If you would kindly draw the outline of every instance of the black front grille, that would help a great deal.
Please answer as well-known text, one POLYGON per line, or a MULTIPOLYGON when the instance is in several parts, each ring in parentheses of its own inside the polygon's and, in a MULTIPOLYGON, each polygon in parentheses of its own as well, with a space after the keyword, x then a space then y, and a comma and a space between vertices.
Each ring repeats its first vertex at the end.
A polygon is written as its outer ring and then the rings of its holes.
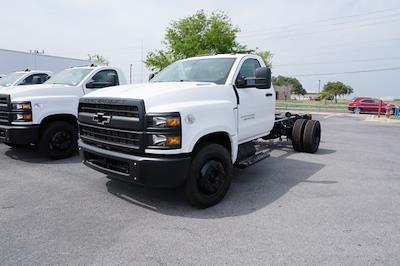
POLYGON ((121 149, 129 151, 134 150, 140 149, 141 136, 139 133, 123 130, 106 128, 102 127, 85 124, 80 123, 80 134, 81 138, 85 141, 92 142, 99 146, 109 149, 115 149, 119 150, 121 149))
POLYGON ((117 116, 134 118, 138 118, 139 117, 139 113, 138 106, 126 105, 108 105, 104 104, 88 103, 81 103, 80 106, 80 112, 90 113, 92 114, 103 113, 104 115, 117 116))
POLYGON ((8 103, 8 97, 6 96, 0 96, 0 104, 3 105, 7 105, 8 103))
POLYGON ((7 95, 0 95, 0 124, 9 124, 9 117, 10 101, 10 97, 7 95))
POLYGON ((143 141, 144 117, 144 105, 143 101, 139 100, 109 99, 99 98, 101 99, 86 98, 82 98, 79 105, 79 115, 78 115, 80 130, 80 136, 83 142, 105 149, 117 151, 125 153, 134 153, 143 149, 144 145, 143 141))

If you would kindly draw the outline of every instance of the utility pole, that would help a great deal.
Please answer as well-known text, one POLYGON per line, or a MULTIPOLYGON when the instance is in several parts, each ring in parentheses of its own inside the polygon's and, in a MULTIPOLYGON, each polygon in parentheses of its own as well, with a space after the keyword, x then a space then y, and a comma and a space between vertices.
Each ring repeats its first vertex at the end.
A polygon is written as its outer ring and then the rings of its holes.
POLYGON ((320 94, 321 80, 319 80, 318 93, 320 94))
POLYGON ((134 65, 130 64, 130 84, 132 84, 132 74, 133 66, 134 65))
POLYGON ((143 83, 143 39, 141 42, 141 83, 143 83))

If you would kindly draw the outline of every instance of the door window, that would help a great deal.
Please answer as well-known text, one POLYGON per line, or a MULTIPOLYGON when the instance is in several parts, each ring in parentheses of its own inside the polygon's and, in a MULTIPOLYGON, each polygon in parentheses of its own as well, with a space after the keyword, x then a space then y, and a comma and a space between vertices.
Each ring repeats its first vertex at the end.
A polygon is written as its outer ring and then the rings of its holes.
POLYGON ((40 82, 35 84, 40 84, 45 82, 50 77, 47 74, 43 73, 37 73, 35 74, 30 75, 21 82, 20 85, 31 85, 33 84, 33 80, 38 78, 40 82))
MULTIPOLYGON (((256 69, 262 67, 257 59, 248 59, 246 60, 245 60, 241 67, 238 75, 238 79, 241 78, 251 78, 256 76, 256 69)), ((255 85, 255 80, 247 80, 247 87, 254 87, 255 85)))
POLYGON ((117 86, 119 85, 119 81, 117 73, 115 70, 101 70, 93 76, 89 83, 93 83, 97 85, 93 88, 102 88, 112 86, 117 86))
POLYGON ((374 103, 374 100, 364 100, 361 102, 366 103, 374 103))

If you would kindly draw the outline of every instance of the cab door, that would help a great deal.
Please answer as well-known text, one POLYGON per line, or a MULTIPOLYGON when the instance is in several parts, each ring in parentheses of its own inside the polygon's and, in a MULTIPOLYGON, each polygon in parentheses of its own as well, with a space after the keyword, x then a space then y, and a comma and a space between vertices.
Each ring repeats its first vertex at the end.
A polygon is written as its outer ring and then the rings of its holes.
POLYGON ((260 137, 268 135, 274 124, 275 116, 275 93, 273 88, 265 89, 256 89, 255 80, 250 78, 255 78, 257 68, 262 67, 257 58, 248 58, 243 61, 240 67, 240 70, 236 78, 236 85, 239 96, 238 115, 238 131, 239 143, 243 143, 260 137), (243 84, 243 80, 245 80, 245 84, 243 84))

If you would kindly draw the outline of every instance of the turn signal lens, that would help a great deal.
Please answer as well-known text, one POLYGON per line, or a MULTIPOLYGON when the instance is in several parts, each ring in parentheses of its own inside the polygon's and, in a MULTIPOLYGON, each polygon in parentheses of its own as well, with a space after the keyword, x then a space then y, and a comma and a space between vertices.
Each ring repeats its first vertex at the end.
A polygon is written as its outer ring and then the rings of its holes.
POLYGON ((31 104, 29 103, 25 103, 21 104, 21 109, 26 110, 30 110, 31 108, 31 104))
POLYGON ((169 119, 168 117, 166 123, 167 127, 176 127, 180 125, 180 118, 174 117, 170 117, 169 119))
POLYGON ((168 136, 167 139, 167 145, 180 145, 181 141, 180 136, 168 136))
POLYGON ((32 114, 28 113, 23 113, 25 114, 16 114, 16 121, 22 121, 27 122, 32 121, 32 114))
POLYGON ((12 109, 15 110, 29 110, 33 109, 31 107, 31 103, 29 102, 22 102, 18 103, 18 102, 16 103, 12 103, 12 109))

